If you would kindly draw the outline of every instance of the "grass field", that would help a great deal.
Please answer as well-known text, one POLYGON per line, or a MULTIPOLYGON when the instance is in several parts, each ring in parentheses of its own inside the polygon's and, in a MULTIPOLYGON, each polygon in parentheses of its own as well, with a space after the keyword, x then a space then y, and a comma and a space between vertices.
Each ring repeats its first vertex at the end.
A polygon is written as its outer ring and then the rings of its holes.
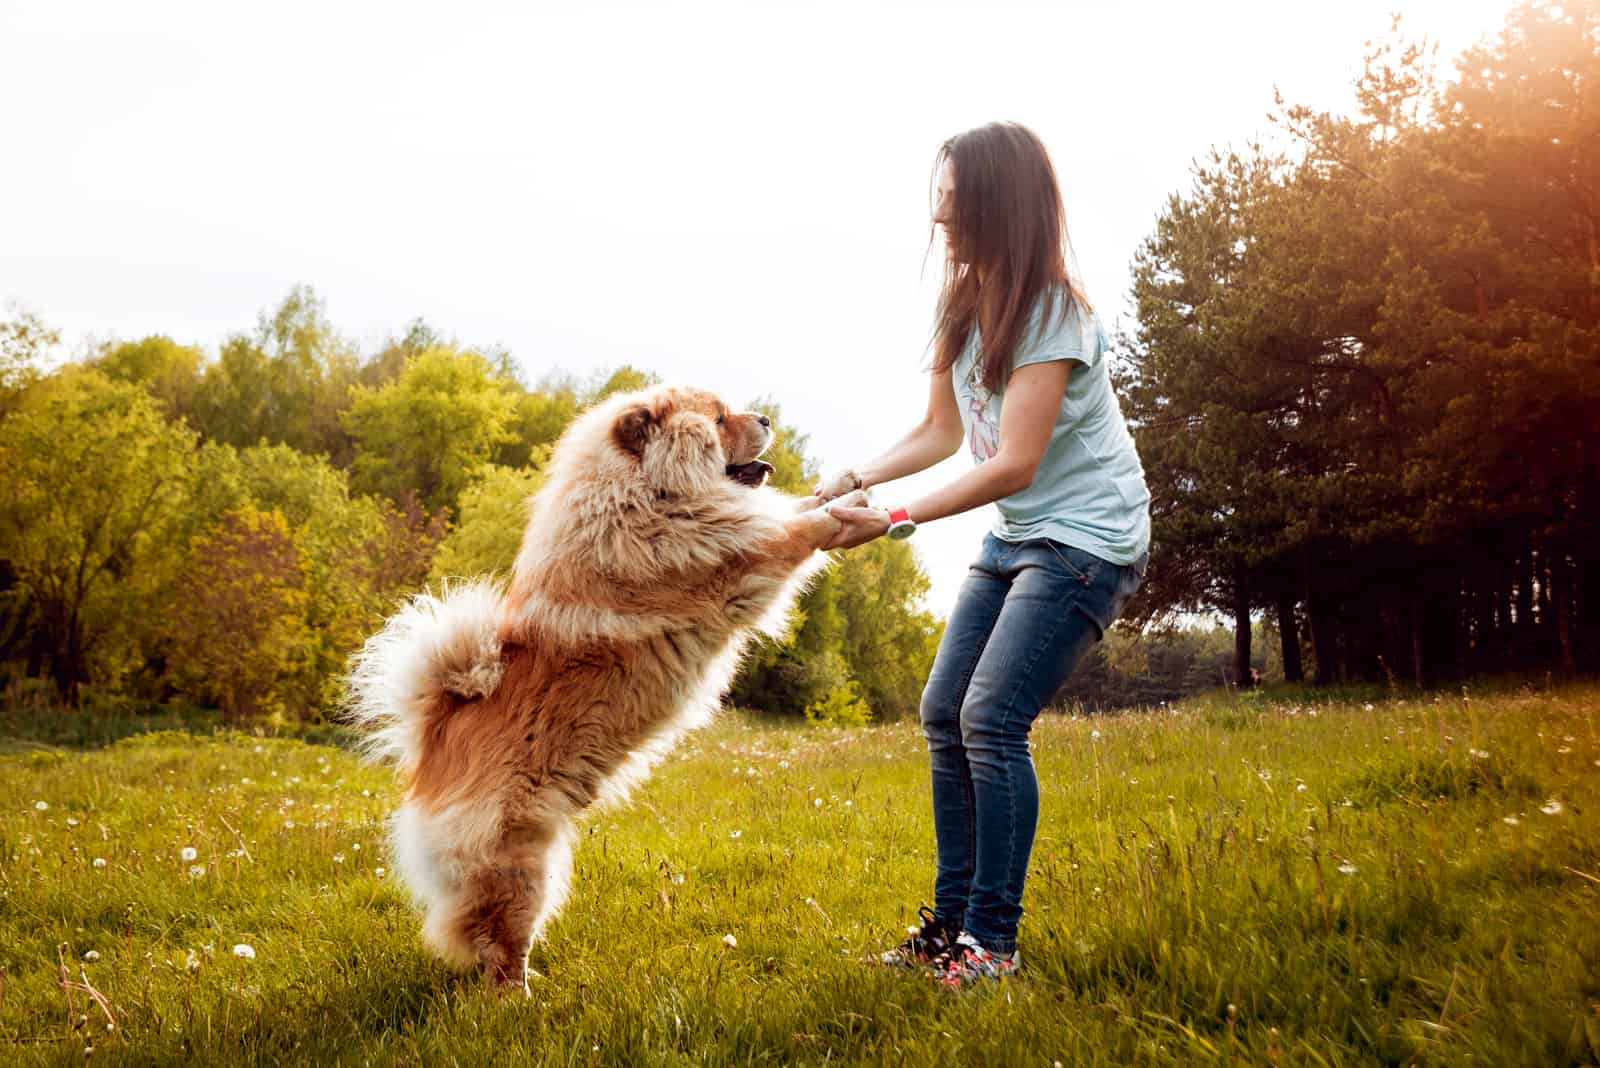
POLYGON ((896 937, 930 893, 933 860, 924 747, 911 723, 851 731, 771 726, 731 714, 678 750, 628 806, 587 821, 569 905, 535 952, 532 1000, 494 998, 426 956, 408 900, 386 868, 383 822, 396 794, 388 774, 335 747, 233 734, 153 733, 82 751, 12 742, 0 768, 0 1061, 24 1064, 94 1061, 227 1064, 1183 1064, 1211 1061, 1279 1065, 1596 1063, 1600 1042, 1600 687, 1400 697, 1286 691, 1212 698, 1113 719, 1042 718, 1034 732, 1044 802, 1021 935, 1024 975, 998 988, 960 993, 863 964, 863 955, 896 937))

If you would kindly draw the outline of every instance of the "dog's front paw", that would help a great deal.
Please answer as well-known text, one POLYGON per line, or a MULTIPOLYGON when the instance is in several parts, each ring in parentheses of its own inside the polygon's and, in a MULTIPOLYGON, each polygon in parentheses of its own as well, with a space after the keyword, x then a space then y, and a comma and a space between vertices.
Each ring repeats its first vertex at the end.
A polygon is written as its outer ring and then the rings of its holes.
POLYGON ((868 495, 866 490, 858 489, 842 495, 828 502, 829 507, 868 507, 868 495))

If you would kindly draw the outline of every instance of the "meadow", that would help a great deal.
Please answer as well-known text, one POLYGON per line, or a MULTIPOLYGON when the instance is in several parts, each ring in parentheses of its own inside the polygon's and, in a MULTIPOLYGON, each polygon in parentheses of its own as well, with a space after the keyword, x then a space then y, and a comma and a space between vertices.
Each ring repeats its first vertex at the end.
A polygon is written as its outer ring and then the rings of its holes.
POLYGON ((397 793, 390 774, 329 743, 193 729, 66 745, 12 738, 0 751, 0 1056, 6 1063, 403 1064, 1273 1064, 1596 1064, 1600 1049, 1600 686, 1526 686, 1425 693, 1288 690, 1210 696, 1118 717, 1043 716, 1034 731, 1043 807, 1021 939, 1024 973, 1000 987, 958 993, 863 961, 900 933, 930 892, 933 857, 923 741, 911 722, 848 730, 773 723, 731 712, 679 749, 628 803, 586 821, 570 902, 534 952, 531 998, 498 999, 426 956, 406 894, 388 869, 383 823, 397 793))

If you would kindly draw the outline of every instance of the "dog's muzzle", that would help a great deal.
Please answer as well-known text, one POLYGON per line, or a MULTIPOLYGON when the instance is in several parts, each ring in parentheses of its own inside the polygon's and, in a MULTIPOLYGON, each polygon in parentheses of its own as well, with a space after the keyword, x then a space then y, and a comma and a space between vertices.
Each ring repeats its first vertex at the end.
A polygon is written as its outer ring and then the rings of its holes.
POLYGON ((763 485, 774 469, 773 464, 760 460, 754 460, 747 463, 726 465, 725 472, 729 478, 740 484, 755 488, 763 485))

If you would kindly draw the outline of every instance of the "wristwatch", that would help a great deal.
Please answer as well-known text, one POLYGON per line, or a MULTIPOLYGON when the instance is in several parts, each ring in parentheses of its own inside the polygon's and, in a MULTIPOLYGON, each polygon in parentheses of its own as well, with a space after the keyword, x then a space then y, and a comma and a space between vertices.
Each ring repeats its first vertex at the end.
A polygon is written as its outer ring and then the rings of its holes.
POLYGON ((916 522, 909 517, 908 511, 904 508, 897 508, 889 511, 890 525, 886 533, 889 538, 897 540, 902 540, 911 536, 917 528, 916 522))

